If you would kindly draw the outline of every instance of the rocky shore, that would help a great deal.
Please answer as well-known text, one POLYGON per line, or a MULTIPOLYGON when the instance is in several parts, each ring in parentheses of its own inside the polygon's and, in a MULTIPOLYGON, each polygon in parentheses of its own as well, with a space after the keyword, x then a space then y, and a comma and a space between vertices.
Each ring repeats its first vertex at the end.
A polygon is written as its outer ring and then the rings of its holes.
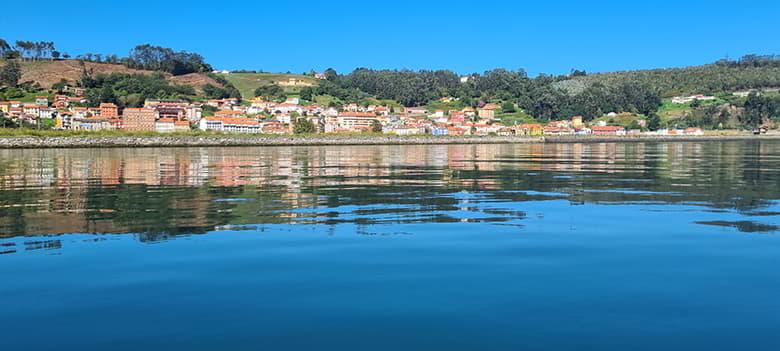
POLYGON ((48 136, 44 137, 26 136, 0 137, 0 149, 33 148, 87 148, 110 147, 183 147, 236 146, 302 146, 325 145, 392 145, 405 144, 414 145, 437 144, 497 144, 520 143, 592 143, 615 142, 665 142, 763 140, 780 140, 780 135, 762 136, 742 135, 722 136, 623 136, 619 137, 599 136, 522 137, 516 136, 411 136, 407 137, 387 136, 351 136, 347 137, 327 136, 291 136, 287 137, 273 136, 104 136, 48 136))

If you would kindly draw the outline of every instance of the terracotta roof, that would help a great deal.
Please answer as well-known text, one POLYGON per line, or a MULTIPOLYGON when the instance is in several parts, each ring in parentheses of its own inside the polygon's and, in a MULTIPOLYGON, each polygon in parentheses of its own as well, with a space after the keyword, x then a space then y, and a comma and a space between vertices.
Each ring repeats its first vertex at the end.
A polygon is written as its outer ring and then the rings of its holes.
POLYGON ((339 117, 376 117, 376 114, 367 112, 341 112, 343 113, 339 113, 339 117))
POLYGON ((624 127, 620 126, 594 126, 591 128, 593 132, 615 132, 620 130, 624 130, 624 127))
POLYGON ((518 128, 523 129, 531 129, 542 128, 544 127, 540 124, 522 124, 518 125, 518 128))

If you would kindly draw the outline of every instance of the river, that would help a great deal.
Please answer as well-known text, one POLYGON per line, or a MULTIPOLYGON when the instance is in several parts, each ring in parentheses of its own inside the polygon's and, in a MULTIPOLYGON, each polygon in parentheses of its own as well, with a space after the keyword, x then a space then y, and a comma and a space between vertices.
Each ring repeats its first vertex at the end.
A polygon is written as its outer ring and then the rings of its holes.
POLYGON ((432 350, 617 350, 780 349, 780 141, 725 142, 255 147, 0 150, 0 342, 5 350, 133 350, 172 349, 199 350, 432 350))

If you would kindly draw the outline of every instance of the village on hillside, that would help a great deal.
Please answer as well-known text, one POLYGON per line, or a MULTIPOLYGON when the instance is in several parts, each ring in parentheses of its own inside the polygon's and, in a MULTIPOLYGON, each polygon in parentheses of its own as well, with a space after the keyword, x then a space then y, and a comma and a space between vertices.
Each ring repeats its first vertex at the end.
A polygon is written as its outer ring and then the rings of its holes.
POLYGON ((313 103, 305 103, 294 97, 282 102, 269 101, 259 96, 247 101, 236 98, 213 99, 200 102, 190 102, 183 100, 146 100, 141 108, 119 108, 116 104, 105 102, 96 107, 85 107, 85 89, 65 86, 58 94, 37 96, 34 102, 0 101, 0 110, 6 118, 32 127, 45 125, 57 130, 101 131, 114 130, 133 132, 156 132, 161 133, 197 131, 221 133, 275 134, 352 133, 371 133, 402 136, 411 135, 451 136, 470 135, 531 136, 600 135, 604 136, 643 135, 703 135, 701 128, 647 130, 647 120, 637 119, 634 130, 608 122, 616 113, 607 113, 606 118, 585 123, 580 116, 562 118, 546 123, 521 123, 506 125, 497 118, 502 106, 492 103, 480 103, 476 108, 470 107, 454 110, 429 110, 425 107, 400 107, 351 103, 338 106, 325 106, 313 103))

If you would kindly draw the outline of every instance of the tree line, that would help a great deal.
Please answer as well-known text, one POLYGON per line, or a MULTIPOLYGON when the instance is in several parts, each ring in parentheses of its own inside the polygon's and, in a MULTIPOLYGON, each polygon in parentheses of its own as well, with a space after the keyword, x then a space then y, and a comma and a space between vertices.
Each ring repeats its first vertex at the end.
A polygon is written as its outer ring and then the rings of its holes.
MULTIPOLYGON (((474 74, 461 78, 454 72, 445 70, 431 71, 389 70, 373 70, 361 68, 345 75, 339 75, 332 70, 326 71, 326 80, 316 87, 302 88, 301 97, 308 100, 317 95, 330 95, 345 101, 354 101, 370 96, 380 99, 392 99, 406 106, 420 106, 445 97, 457 98, 466 105, 477 106, 489 101, 499 101, 516 104, 539 120, 549 120, 564 116, 583 115, 587 120, 609 112, 632 112, 648 114, 657 110, 661 103, 658 92, 646 84, 627 82, 613 86, 594 84, 578 92, 569 92, 556 85, 570 77, 541 75, 535 78, 529 78, 524 70, 511 71, 503 69, 488 70, 482 74, 474 74)), ((577 71, 577 77, 585 73, 577 71)))
POLYGON ((129 107, 142 107, 146 99, 190 99, 196 95, 195 89, 188 85, 177 85, 169 83, 161 72, 149 75, 145 74, 125 74, 117 73, 92 75, 85 72, 78 83, 79 86, 87 89, 85 97, 87 101, 87 106, 97 106, 101 103, 106 102, 114 103, 122 108, 129 107))
POLYGON ((58 51, 56 50, 54 42, 48 41, 29 41, 17 40, 13 45, 5 40, 0 38, 0 57, 7 59, 17 59, 38 61, 39 60, 45 60, 58 59, 63 55, 58 51))
MULTIPOLYGON (((200 54, 184 51, 176 51, 170 48, 145 44, 134 46, 126 58, 111 54, 102 54, 88 53, 77 55, 76 59, 84 61, 125 65, 129 68, 166 72, 175 75, 211 72, 213 69, 200 54)), ((48 41, 31 41, 17 40, 13 45, 0 37, 0 57, 7 59, 35 60, 70 59, 71 55, 66 53, 62 53, 56 49, 54 42, 48 41)))

